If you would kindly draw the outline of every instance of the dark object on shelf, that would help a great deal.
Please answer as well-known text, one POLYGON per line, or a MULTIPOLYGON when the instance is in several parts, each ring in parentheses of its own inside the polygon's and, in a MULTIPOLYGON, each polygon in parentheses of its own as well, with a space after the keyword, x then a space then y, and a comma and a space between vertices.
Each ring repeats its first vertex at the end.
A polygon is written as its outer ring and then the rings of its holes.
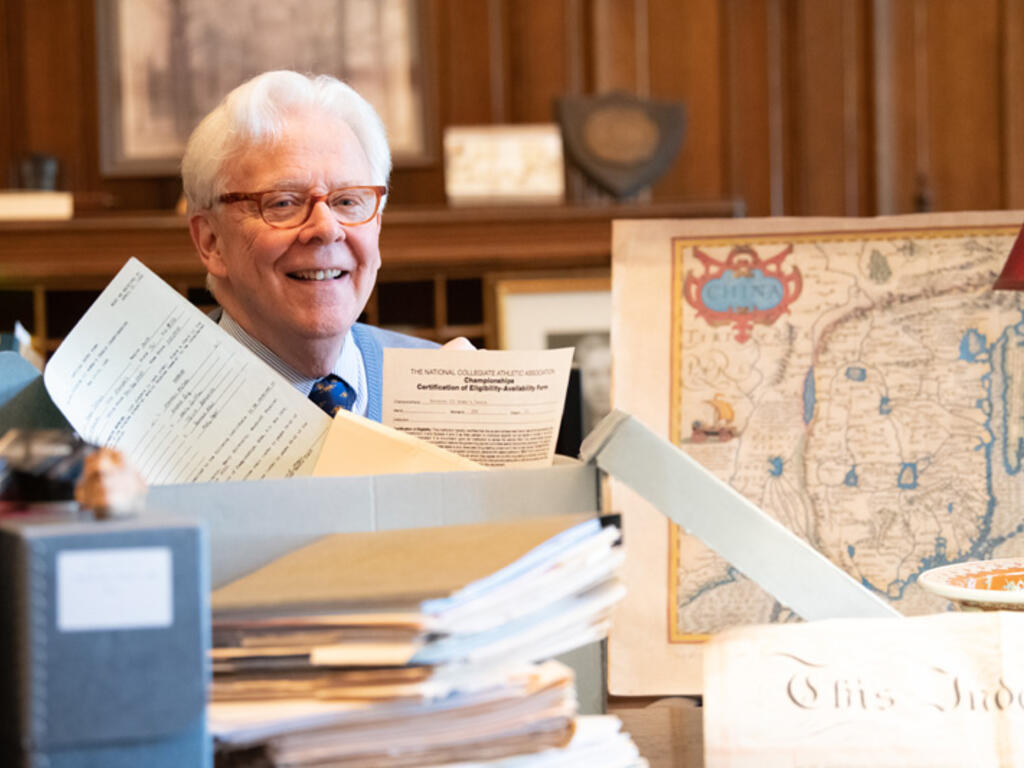
POLYGON ((681 103, 667 103, 642 100, 622 92, 614 92, 600 97, 563 97, 557 101, 556 111, 567 156, 591 181, 618 198, 629 197, 651 184, 669 169, 681 146, 685 129, 685 109, 681 103))
POLYGON ((87 443, 71 430, 53 429, 10 429, 0 439, 0 500, 23 502, 66 501, 74 498, 74 487, 81 474, 84 458, 95 450, 95 446, 87 443))
POLYGON ((32 153, 20 160, 19 167, 19 177, 20 187, 25 189, 56 190, 58 180, 60 165, 58 158, 52 155, 40 153, 32 153))

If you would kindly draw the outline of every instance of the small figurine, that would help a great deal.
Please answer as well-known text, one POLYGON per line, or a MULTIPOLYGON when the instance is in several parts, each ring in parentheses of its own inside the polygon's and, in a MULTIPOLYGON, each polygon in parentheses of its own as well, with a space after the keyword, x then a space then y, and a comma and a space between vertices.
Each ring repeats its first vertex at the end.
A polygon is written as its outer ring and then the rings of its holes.
POLYGON ((92 510, 98 520, 131 516, 142 511, 148 486, 139 472, 128 462, 119 450, 104 447, 96 450, 85 458, 81 476, 75 488, 74 497, 83 509, 92 510))

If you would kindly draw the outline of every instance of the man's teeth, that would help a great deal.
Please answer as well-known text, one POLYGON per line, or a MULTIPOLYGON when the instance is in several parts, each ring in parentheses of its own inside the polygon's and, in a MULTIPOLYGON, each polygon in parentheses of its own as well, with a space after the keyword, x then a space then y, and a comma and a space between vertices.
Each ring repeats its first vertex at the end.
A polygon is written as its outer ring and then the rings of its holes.
POLYGON ((318 281, 328 279, 334 279, 341 276, 343 272, 341 269, 328 269, 326 270, 313 270, 299 271, 292 273, 294 277, 306 280, 314 280, 318 281))

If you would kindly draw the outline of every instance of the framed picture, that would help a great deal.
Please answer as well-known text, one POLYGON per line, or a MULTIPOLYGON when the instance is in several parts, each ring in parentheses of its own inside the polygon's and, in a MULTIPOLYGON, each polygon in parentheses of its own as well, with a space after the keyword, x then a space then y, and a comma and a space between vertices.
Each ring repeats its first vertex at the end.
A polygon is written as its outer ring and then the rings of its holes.
POLYGON ((557 124, 528 124, 518 125, 448 126, 444 133, 445 188, 449 205, 481 204, 558 204, 564 201, 564 166, 561 135, 557 124))
POLYGON ((575 346, 573 365, 579 372, 579 384, 583 415, 582 433, 586 435, 611 409, 611 363, 610 330, 612 319, 610 279, 606 277, 570 277, 564 278, 512 279, 495 281, 498 346, 503 349, 545 349, 575 346))
POLYGON ((425 90, 424 31, 418 0, 233 0, 224 4, 202 0, 97 0, 97 18, 101 163, 103 174, 116 176, 176 175, 187 137, 196 124, 231 89, 255 75, 273 68, 332 74, 349 83, 373 104, 385 123, 396 165, 426 162, 430 151, 425 90))

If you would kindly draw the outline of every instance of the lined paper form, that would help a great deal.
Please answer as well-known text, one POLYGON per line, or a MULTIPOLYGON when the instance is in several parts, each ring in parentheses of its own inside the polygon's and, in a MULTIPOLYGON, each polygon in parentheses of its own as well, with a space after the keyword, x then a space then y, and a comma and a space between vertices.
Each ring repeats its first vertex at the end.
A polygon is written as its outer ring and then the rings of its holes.
POLYGON ((131 258, 66 338, 46 366, 44 380, 49 394, 74 428, 90 443, 118 448, 132 461, 149 484, 245 480, 309 474, 331 422, 330 418, 138 260, 131 258))

